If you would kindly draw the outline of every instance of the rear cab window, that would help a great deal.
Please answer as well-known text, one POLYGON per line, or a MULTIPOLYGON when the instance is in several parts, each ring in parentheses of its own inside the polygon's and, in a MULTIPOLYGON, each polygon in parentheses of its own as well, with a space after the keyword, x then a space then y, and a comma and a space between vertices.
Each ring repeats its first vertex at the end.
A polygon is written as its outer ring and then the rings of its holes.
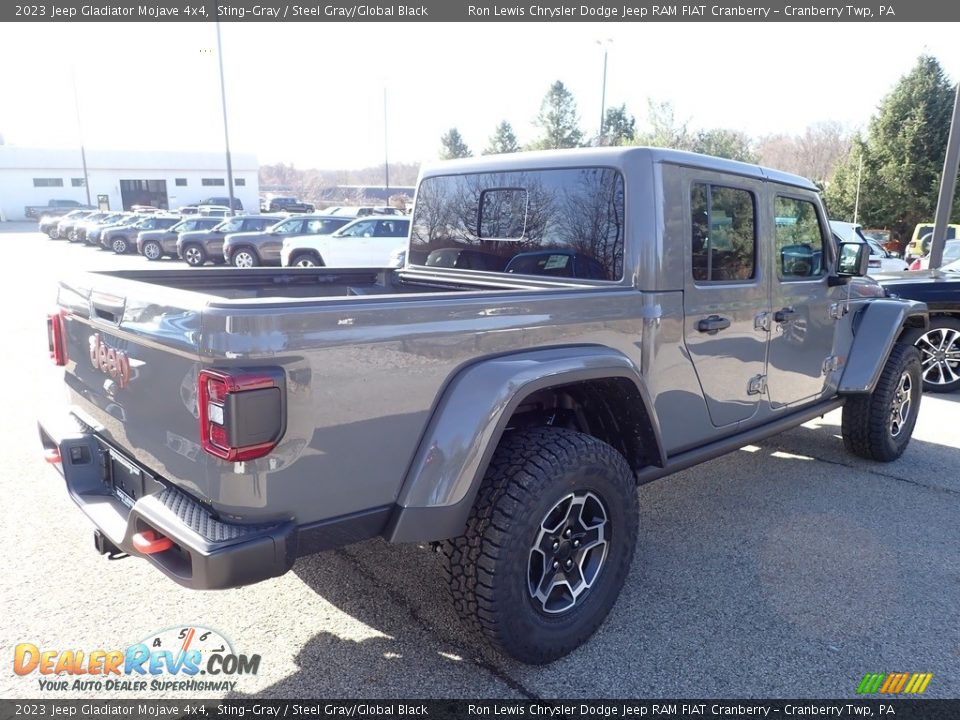
POLYGON ((623 278, 625 224, 624 215, 624 182, 620 172, 603 166, 525 171, 513 171, 428 177, 420 183, 410 231, 409 263, 417 265, 514 274, 594 280, 618 281, 623 278))

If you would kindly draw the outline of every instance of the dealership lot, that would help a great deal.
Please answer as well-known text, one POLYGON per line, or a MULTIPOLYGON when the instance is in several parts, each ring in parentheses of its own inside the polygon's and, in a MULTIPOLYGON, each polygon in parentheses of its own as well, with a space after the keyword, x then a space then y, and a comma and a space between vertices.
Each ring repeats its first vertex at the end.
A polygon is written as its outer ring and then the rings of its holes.
MULTIPOLYGON (((526 667, 498 656, 461 628, 447 602, 436 559, 428 548, 371 542, 303 559, 283 578, 243 589, 219 592, 185 591, 138 559, 109 561, 92 550, 92 528, 66 495, 58 475, 42 462, 34 418, 62 395, 58 369, 47 359, 44 317, 54 302, 56 276, 77 269, 147 268, 148 260, 46 239, 30 223, 0 225, 6 344, 0 364, 7 385, 2 427, 7 460, 2 479, 7 514, 0 533, 5 549, 0 597, 8 611, 0 622, 0 644, 9 663, 16 644, 28 642, 50 650, 122 649, 172 627, 202 626, 220 631, 240 653, 261 655, 258 674, 233 677, 234 689, 220 693, 149 692, 142 696, 321 697, 850 697, 866 672, 931 672, 926 697, 956 697, 960 692, 960 634, 956 621, 960 607, 960 433, 960 395, 926 395, 913 441, 902 459, 885 466, 847 456, 839 439, 839 413, 640 489, 641 534, 628 586, 607 622, 585 647, 549 667, 526 667)), ((9 665, 0 669, 2 697, 71 697, 83 693, 41 692, 37 673, 18 678, 9 665)))

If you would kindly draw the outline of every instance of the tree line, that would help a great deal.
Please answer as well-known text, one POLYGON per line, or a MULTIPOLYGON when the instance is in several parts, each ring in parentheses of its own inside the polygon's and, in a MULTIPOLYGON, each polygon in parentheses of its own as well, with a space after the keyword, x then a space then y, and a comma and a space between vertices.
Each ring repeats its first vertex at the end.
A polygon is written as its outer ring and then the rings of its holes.
MULTIPOLYGON (((499 123, 482 151, 483 155, 529 150, 628 145, 667 147, 764 165, 812 179, 822 188, 831 219, 855 220, 866 227, 885 228, 905 240, 917 223, 933 221, 956 90, 936 58, 924 54, 880 102, 865 131, 852 133, 834 119, 812 124, 800 135, 776 133, 753 139, 741 130, 725 128, 691 129, 687 120, 679 119, 670 103, 648 101, 646 129, 638 130, 636 119, 623 104, 606 109, 599 134, 590 137, 580 129, 576 98, 559 79, 550 86, 533 123, 538 133, 531 143, 521 146, 512 125, 506 119, 499 123)), ((440 158, 469 157, 473 153, 455 126, 440 137, 440 158)), ((960 204, 955 197, 951 218, 960 217, 960 204)))

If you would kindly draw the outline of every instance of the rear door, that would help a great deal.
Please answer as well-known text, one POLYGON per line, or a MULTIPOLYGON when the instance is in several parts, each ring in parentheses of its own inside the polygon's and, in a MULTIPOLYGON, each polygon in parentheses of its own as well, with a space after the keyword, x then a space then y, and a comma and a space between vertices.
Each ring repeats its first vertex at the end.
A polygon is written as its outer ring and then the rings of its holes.
POLYGON ((684 291, 685 343, 699 379, 713 426, 724 427, 747 420, 756 413, 762 398, 768 336, 764 320, 769 310, 769 281, 763 265, 762 244, 758 243, 761 201, 765 188, 760 180, 691 169, 685 172, 689 221, 688 234, 691 252, 687 255, 684 291))

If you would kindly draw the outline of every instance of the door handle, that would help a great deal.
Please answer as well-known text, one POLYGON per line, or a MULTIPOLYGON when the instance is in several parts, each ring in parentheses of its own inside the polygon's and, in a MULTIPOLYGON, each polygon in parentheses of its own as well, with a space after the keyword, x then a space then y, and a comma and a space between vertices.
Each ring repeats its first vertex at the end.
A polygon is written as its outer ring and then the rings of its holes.
POLYGON ((788 322, 799 314, 792 308, 787 307, 777 311, 774 316, 775 321, 778 323, 788 322))
POLYGON ((716 315, 712 315, 704 319, 701 319, 697 324, 697 330, 704 333, 715 334, 719 331, 730 327, 731 321, 727 318, 716 315))

